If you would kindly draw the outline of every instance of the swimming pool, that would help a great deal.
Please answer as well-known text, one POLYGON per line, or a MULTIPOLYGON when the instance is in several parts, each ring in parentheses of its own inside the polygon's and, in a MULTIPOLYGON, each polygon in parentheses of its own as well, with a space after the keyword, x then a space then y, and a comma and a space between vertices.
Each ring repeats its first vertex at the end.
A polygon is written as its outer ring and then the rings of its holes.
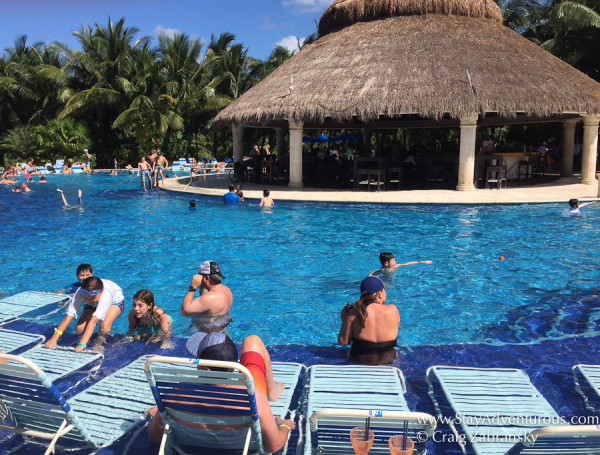
MULTIPOLYGON (((175 318, 174 332, 181 335, 190 327, 178 311, 192 276, 202 261, 210 259, 218 261, 234 296, 230 331, 235 340, 256 332, 269 344, 331 345, 336 342, 341 307, 358 297, 359 282, 377 266, 380 251, 394 251, 399 262, 430 259, 435 263, 402 267, 388 280, 388 302, 398 305, 402 319, 399 344, 406 346, 485 342, 495 344, 529 342, 581 334, 597 335, 595 307, 600 260, 598 223, 600 211, 590 206, 583 217, 565 217, 566 204, 473 206, 328 204, 280 202, 273 211, 262 211, 255 202, 226 207, 219 198, 199 196, 198 210, 187 209, 192 196, 163 192, 140 193, 138 178, 126 183, 129 176, 84 175, 48 175, 49 185, 34 184, 32 193, 13 193, 7 188, 0 188, 5 256, 0 274, 0 290, 11 294, 25 290, 55 290, 75 280, 75 267, 82 262, 92 263, 96 275, 113 280, 123 287, 129 309, 134 292, 145 287, 155 292, 157 303, 175 318), (78 187, 84 190, 83 210, 62 210, 56 187, 64 188, 66 199, 75 204, 78 187), (118 183, 112 191, 103 192, 118 183)), ((120 317, 114 328, 119 334, 127 331, 126 317, 120 317)), ((48 315, 47 324, 58 324, 63 314, 48 315)))
MULTIPOLYGON (((33 184, 34 192, 16 194, 0 186, 0 209, 3 227, 0 237, 5 252, 0 270, 0 290, 11 294, 27 290, 55 290, 75 280, 75 267, 82 262, 92 263, 98 276, 114 280, 123 287, 130 308, 132 295, 143 287, 155 291, 157 302, 175 318, 175 349, 169 352, 141 342, 125 345, 117 343, 127 324, 123 315, 114 326, 118 335, 108 343, 101 369, 79 386, 83 388, 144 354, 187 356, 184 339, 189 324, 178 312, 191 277, 204 259, 218 260, 234 294, 233 320, 229 330, 236 343, 251 332, 263 336, 276 361, 295 361, 308 364, 347 364, 347 349, 335 346, 342 305, 357 298, 360 280, 378 266, 379 251, 394 251, 399 262, 431 259, 434 264, 403 267, 389 279, 388 302, 398 305, 402 317, 399 356, 395 363, 407 377, 409 409, 435 414, 424 380, 426 368, 433 365, 523 368, 561 417, 590 415, 573 385, 571 366, 577 363, 600 363, 597 347, 600 324, 598 314, 599 210, 590 206, 579 219, 565 216, 566 204, 473 206, 324 204, 280 202, 272 211, 262 211, 256 202, 224 207, 220 198, 199 196, 199 210, 188 210, 190 196, 164 192, 140 193, 138 180, 126 182, 129 176, 85 175, 48 176, 49 185, 33 184), (76 202, 77 187, 84 190, 84 209, 63 211, 56 187, 63 188, 68 201, 76 202), (120 183, 113 191, 102 192, 120 183)), ((49 336, 65 314, 62 310, 10 323, 6 328, 49 336)), ((105 455, 152 453, 143 426, 114 445, 97 453, 105 455)), ((42 448, 0 432, 0 452, 34 455, 44 453, 42 448)), ((457 443, 428 443, 429 455, 461 453, 457 443)), ((78 337, 65 333, 62 345, 77 343, 78 337)))

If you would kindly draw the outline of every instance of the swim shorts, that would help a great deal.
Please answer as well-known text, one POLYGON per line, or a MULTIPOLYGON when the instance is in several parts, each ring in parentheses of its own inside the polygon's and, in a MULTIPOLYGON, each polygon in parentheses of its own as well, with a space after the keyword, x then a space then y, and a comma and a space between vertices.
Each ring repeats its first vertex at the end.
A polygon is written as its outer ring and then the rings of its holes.
POLYGON ((89 304, 84 304, 83 309, 84 310, 89 310, 87 309, 95 311, 96 310, 96 306, 93 306, 89 304))
POLYGON ((261 391, 267 397, 266 374, 266 367, 264 359, 258 352, 252 351, 247 351, 242 354, 239 362, 250 371, 253 377, 255 388, 261 391))
POLYGON ((142 176, 146 176, 150 175, 150 171, 148 170, 142 170, 142 176))
POLYGON ((125 308, 125 302, 123 299, 122 301, 114 303, 114 302, 110 305, 112 306, 116 306, 123 312, 125 308))

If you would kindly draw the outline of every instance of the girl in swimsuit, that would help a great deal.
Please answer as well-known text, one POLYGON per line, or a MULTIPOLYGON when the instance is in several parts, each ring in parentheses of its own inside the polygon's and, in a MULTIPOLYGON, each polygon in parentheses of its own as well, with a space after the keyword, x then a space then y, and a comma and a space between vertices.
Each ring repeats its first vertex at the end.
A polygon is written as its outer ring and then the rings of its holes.
POLYGON ((162 341, 161 348, 166 349, 174 349, 170 339, 170 335, 172 323, 171 317, 162 309, 155 304, 153 292, 143 289, 135 294, 133 298, 133 309, 128 313, 129 329, 126 339, 127 342, 147 338, 149 342, 155 342, 162 341))

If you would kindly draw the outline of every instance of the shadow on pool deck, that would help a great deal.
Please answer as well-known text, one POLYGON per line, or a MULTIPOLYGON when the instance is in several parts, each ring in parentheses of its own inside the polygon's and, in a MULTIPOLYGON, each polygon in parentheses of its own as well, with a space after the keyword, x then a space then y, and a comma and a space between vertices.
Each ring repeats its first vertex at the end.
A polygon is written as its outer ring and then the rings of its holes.
MULTIPOLYGON (((571 197, 583 200, 597 199, 599 185, 583 185, 579 183, 580 177, 575 177, 555 179, 548 182, 527 186, 509 182, 509 186, 500 190, 494 189, 478 189, 468 192, 443 189, 425 189, 370 192, 363 190, 319 188, 291 189, 286 186, 268 185, 253 183, 243 183, 243 191, 246 199, 260 199, 265 186, 269 187, 274 200, 330 202, 421 204, 494 204, 567 202, 571 197)), ((230 181, 227 174, 195 176, 190 185, 190 177, 182 176, 166 180, 165 189, 172 191, 213 196, 222 196, 227 190, 230 181)))

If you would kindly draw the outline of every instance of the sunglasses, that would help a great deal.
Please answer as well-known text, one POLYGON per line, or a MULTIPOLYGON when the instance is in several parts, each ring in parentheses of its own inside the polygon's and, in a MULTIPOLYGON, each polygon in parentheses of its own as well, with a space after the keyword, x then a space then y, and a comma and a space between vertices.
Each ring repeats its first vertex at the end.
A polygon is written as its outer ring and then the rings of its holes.
POLYGON ((89 291, 85 289, 81 288, 80 291, 83 296, 89 296, 94 297, 98 295, 101 291, 102 290, 91 290, 89 291))

